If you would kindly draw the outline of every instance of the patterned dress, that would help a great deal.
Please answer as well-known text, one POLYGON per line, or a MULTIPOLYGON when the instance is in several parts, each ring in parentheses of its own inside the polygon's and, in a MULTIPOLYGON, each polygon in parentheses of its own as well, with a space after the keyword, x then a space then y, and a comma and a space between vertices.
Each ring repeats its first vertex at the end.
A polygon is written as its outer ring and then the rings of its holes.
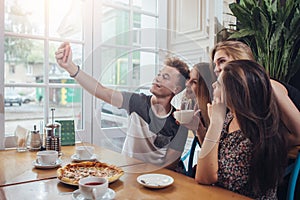
POLYGON ((218 170, 218 182, 215 184, 232 191, 252 198, 261 199, 277 199, 276 194, 276 190, 269 191, 267 194, 255 194, 251 191, 249 191, 248 182, 250 163, 252 155, 252 149, 253 145, 251 141, 242 134, 241 130, 235 131, 228 134, 228 126, 233 117, 229 112, 226 117, 222 133, 221 134, 219 145, 218 160, 219 169, 218 170))

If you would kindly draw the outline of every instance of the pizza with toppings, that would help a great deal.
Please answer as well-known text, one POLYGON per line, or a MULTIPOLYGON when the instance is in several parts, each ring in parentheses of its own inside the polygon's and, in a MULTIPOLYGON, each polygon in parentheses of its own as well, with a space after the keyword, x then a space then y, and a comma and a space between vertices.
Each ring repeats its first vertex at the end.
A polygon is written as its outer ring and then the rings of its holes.
POLYGON ((79 180, 82 178, 90 176, 100 177, 104 177, 108 179, 109 183, 113 182, 117 180, 124 174, 123 170, 113 165, 106 164, 106 163, 97 162, 85 161, 87 162, 73 163, 67 164, 67 165, 58 169, 57 172, 58 179, 64 183, 74 185, 78 185, 79 180))

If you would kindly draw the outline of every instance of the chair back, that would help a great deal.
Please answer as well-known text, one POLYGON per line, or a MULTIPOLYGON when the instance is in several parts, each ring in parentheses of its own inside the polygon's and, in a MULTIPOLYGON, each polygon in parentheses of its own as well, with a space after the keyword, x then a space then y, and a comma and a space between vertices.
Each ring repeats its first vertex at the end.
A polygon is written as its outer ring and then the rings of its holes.
POLYGON ((189 150, 181 159, 182 163, 183 162, 188 158, 187 168, 185 170, 185 175, 189 176, 190 177, 195 177, 195 171, 193 167, 195 152, 198 144, 201 147, 200 143, 198 139, 198 137, 194 136, 194 137, 189 150))
POLYGON ((297 182, 298 177, 299 179, 300 162, 300 150, 299 148, 298 153, 295 162, 290 165, 287 169, 287 173, 291 173, 289 180, 288 186, 287 197, 286 199, 289 200, 294 200, 295 193, 297 182))

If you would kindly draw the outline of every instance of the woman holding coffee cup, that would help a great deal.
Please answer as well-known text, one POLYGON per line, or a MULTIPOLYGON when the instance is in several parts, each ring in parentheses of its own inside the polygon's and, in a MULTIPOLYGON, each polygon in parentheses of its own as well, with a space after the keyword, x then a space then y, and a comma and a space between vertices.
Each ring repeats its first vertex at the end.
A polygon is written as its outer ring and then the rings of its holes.
POLYGON ((217 81, 213 84, 214 92, 213 91, 214 100, 208 105, 209 115, 211 122, 208 128, 199 156, 195 178, 198 183, 207 185, 214 184, 237 193, 256 199, 276 199, 276 190, 284 173, 285 166, 284 164, 287 158, 287 150, 284 135, 279 133, 280 122, 279 110, 271 83, 265 69, 256 62, 248 60, 237 60, 226 63, 217 81), (229 112, 225 111, 229 108, 229 112))
POLYGON ((206 132, 206 127, 208 127, 210 122, 209 119, 207 111, 207 104, 211 102, 211 100, 209 90, 205 82, 205 81, 200 72, 201 68, 207 67, 208 63, 199 63, 195 65, 194 65, 190 72, 190 77, 188 81, 186 83, 186 91, 185 96, 184 98, 193 100, 194 102, 194 108, 195 112, 193 118, 189 123, 183 124, 185 126, 191 130, 195 131, 200 143, 202 143, 206 132))

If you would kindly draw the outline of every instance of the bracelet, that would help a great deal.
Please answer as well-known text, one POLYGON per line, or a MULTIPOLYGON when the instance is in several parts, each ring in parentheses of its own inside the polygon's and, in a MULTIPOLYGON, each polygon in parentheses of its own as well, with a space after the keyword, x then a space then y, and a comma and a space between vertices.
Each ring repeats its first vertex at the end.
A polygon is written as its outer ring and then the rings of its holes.
POLYGON ((205 137, 204 140, 208 140, 207 141, 215 143, 219 143, 219 141, 217 140, 213 140, 205 137))
POLYGON ((75 78, 78 74, 80 70, 80 68, 78 64, 77 66, 78 68, 75 74, 74 75, 70 75, 71 78, 75 78))

